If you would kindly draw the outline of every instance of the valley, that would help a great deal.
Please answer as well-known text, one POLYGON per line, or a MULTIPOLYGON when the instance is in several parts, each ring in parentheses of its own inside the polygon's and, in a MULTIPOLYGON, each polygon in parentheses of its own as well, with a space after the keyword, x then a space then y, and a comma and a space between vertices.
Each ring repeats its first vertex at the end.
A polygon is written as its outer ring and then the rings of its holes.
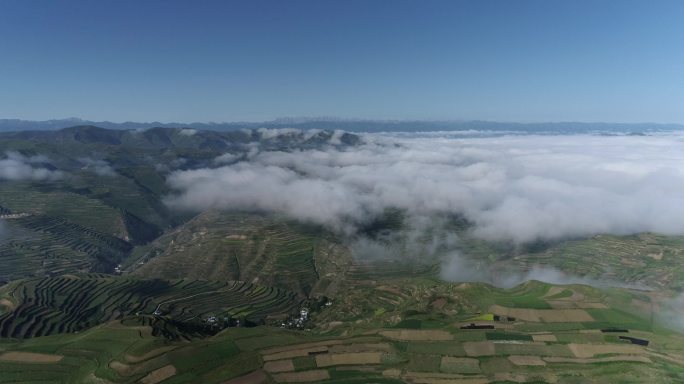
POLYGON ((249 130, 222 132, 163 129, 116 131, 88 126, 48 132, 0 133, 0 153, 13 153, 30 167, 50 170, 55 179, 0 180, 0 363, 0 383, 34 382, 93 383, 401 383, 601 383, 608 375, 616 382, 681 382, 684 378, 684 342, 677 299, 684 281, 684 237, 644 232, 629 235, 601 234, 522 243, 487 240, 476 234, 477 223, 463 216, 438 214, 423 222, 413 220, 407 211, 395 207, 377 212, 351 233, 246 204, 243 210, 217 206, 197 211, 176 208, 168 201, 179 193, 165 180, 184 171, 201 172, 248 161, 255 156, 282 156, 333 147, 342 151, 362 144, 361 136, 331 131, 287 131, 249 130))

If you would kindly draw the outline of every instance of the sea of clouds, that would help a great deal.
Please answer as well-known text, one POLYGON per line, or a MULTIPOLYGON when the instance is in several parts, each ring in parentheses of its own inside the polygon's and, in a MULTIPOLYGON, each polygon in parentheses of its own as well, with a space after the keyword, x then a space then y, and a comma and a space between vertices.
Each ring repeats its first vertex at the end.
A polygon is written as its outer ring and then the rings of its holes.
POLYGON ((438 214, 461 214, 474 224, 474 234, 482 239, 523 243, 536 240, 552 240, 603 233, 626 234, 649 231, 667 234, 684 234, 684 141, 684 136, 675 133, 650 136, 548 135, 542 136, 526 135, 477 138, 459 138, 436 135, 416 137, 381 135, 365 135, 363 145, 347 147, 328 146, 320 149, 288 152, 256 151, 245 160, 229 163, 232 158, 218 159, 219 167, 172 172, 167 183, 178 192, 165 201, 173 207, 195 210, 215 208, 265 210, 324 225, 334 230, 349 234, 388 208, 398 208, 417 218, 428 218, 438 214))

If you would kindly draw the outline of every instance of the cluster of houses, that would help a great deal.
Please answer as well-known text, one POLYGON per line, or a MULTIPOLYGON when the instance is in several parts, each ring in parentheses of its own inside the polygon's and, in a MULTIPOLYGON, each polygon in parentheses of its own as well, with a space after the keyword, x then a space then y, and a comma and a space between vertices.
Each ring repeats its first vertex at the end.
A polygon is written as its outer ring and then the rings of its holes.
MULTIPOLYGON (((280 324, 281 328, 300 329, 304 329, 307 323, 310 319, 310 309, 307 307, 302 307, 299 312, 299 317, 292 317, 285 321, 280 324)), ((325 297, 324 300, 314 303, 314 310, 320 309, 322 306, 328 307, 332 306, 332 302, 325 297)))
POLYGON ((309 309, 305 307, 301 309, 300 308, 299 317, 289 319, 281 324, 281 328, 303 329, 306 323, 309 319, 309 309))
MULTIPOLYGON (((221 317, 213 315, 209 315, 197 320, 200 320, 204 327, 208 327, 214 329, 220 329, 232 327, 248 327, 260 325, 264 325, 266 321, 260 320, 255 320, 239 319, 228 316, 221 317)), ((298 329, 305 329, 306 326, 310 319, 311 311, 308 305, 300 308, 298 315, 291 315, 279 324, 281 328, 298 329)), ((313 305, 315 311, 323 307, 328 307, 332 306, 332 302, 324 297, 308 303, 313 305)), ((155 316, 163 316, 165 313, 159 305, 152 314, 155 316)), ((275 322, 270 325, 277 326, 279 322, 275 322)), ((140 316, 140 313, 135 314, 140 316)))
POLYGON ((205 324, 213 327, 217 326, 221 326, 223 328, 236 327, 240 327, 244 325, 240 319, 234 319, 229 316, 225 316, 221 319, 217 316, 212 315, 204 319, 205 324))

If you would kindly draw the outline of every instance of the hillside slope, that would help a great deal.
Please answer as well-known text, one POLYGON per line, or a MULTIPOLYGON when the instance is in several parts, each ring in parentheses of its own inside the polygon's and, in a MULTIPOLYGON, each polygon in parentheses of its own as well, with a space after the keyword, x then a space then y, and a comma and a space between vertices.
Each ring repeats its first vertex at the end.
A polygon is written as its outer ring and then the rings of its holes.
POLYGON ((157 255, 133 271, 131 275, 147 278, 191 278, 215 280, 238 280, 269 285, 294 291, 304 297, 314 294, 323 294, 334 289, 343 277, 351 262, 351 256, 348 250, 319 228, 307 226, 277 217, 254 214, 215 212, 205 212, 182 226, 154 241, 141 261, 148 259, 150 255, 157 255))

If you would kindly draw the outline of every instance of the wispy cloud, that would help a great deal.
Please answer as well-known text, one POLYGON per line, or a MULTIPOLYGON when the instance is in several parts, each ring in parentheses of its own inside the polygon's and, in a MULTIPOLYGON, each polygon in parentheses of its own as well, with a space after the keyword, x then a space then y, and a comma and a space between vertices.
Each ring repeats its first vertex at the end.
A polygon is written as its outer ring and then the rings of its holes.
POLYGON ((96 174, 100 176, 115 176, 116 173, 113 167, 106 161, 97 159, 93 159, 89 157, 84 157, 77 159, 85 166, 82 168, 90 170, 96 174))
POLYGON ((46 168, 44 163, 48 162, 47 157, 41 155, 31 156, 25 156, 17 152, 7 152, 4 159, 0 159, 0 180, 22 180, 45 181, 50 181, 60 179, 64 176, 64 173, 58 170, 53 170, 46 168))
POLYGON ((188 128, 184 128, 179 131, 180 136, 181 135, 186 136, 193 136, 198 132, 196 129, 188 128))

